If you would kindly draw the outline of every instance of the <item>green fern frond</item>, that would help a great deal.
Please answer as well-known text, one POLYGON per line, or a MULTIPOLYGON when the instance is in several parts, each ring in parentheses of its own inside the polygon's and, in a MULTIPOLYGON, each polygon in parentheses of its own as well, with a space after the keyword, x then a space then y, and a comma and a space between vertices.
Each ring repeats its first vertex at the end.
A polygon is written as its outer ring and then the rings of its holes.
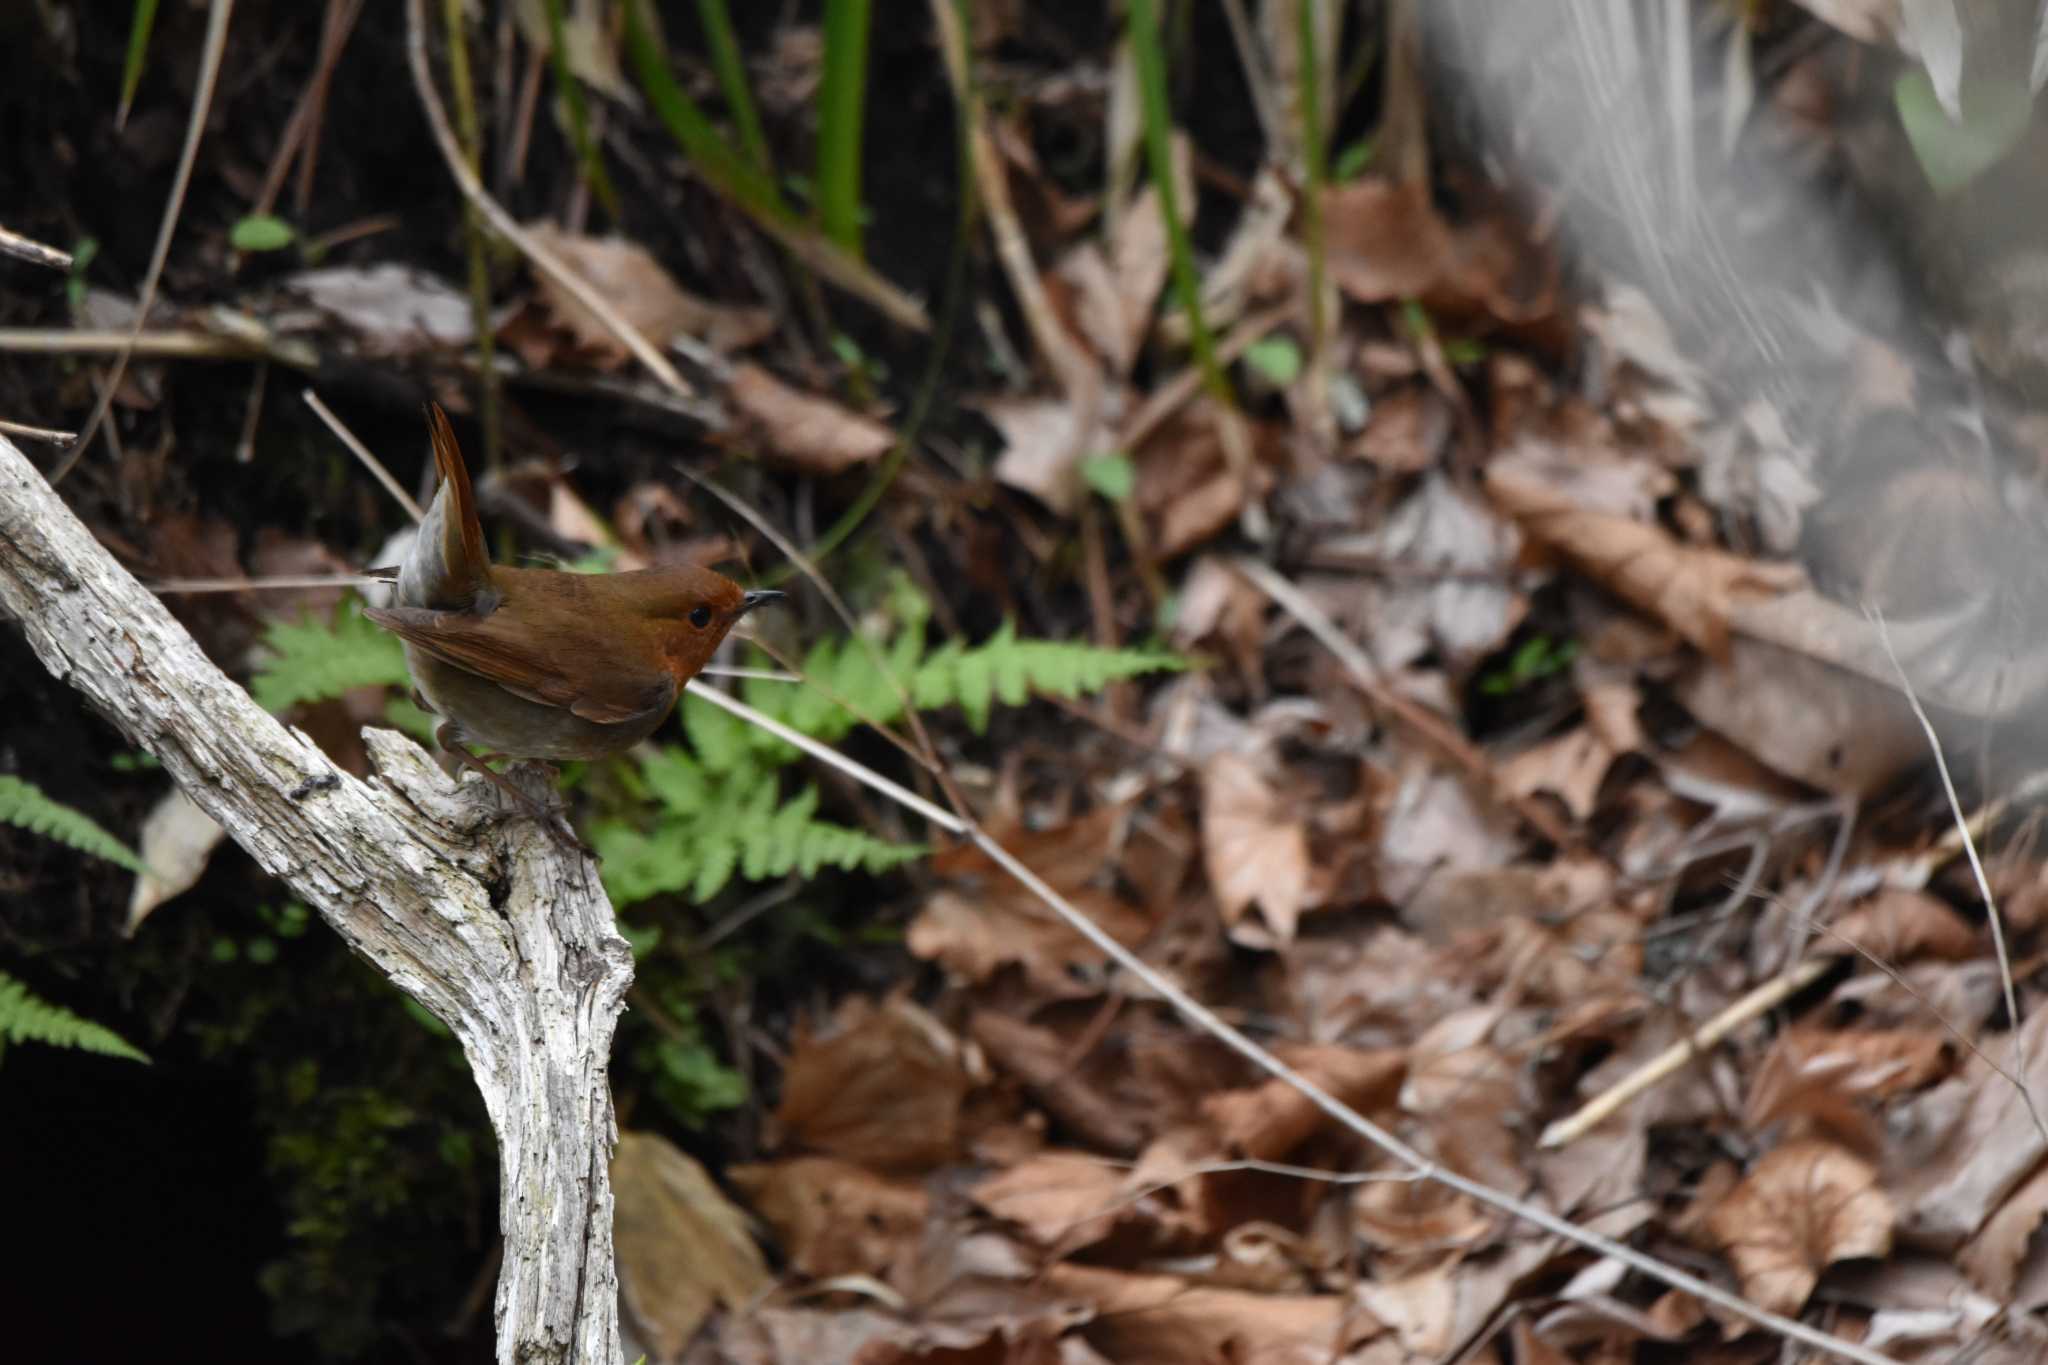
POLYGON ((0 776, 0 823, 14 825, 55 840, 87 854, 109 861, 141 875, 149 870, 138 854, 81 812, 53 800, 31 784, 13 776, 0 776))
POLYGON ((665 815, 649 833, 615 821, 600 822, 590 836, 603 858, 603 878, 615 904, 626 905, 660 894, 687 892, 694 902, 709 901, 737 876, 762 881, 796 871, 809 876, 826 866, 879 873, 924 855, 924 846, 894 844, 857 830, 815 819, 818 795, 813 787, 784 802, 774 770, 747 759, 720 774, 678 747, 665 747, 642 761, 642 772, 651 790, 666 803, 665 815))
POLYGON ((35 996, 22 981, 0 972, 0 1042, 37 1042, 149 1063, 149 1058, 108 1028, 35 996))
MULTIPOLYGON (((1190 661, 1166 650, 1110 649, 1089 644, 1018 639, 1008 622, 992 638, 971 648, 955 640, 923 657, 922 630, 902 632, 887 650, 889 664, 920 711, 958 704, 975 733, 984 731, 994 704, 1021 705, 1033 695, 1080 696, 1115 682, 1151 673, 1186 669, 1190 661)), ((818 642, 800 665, 810 687, 755 681, 744 689, 748 703, 803 733, 829 743, 841 738, 860 722, 854 712, 831 698, 836 696, 877 722, 890 723, 902 715, 902 698, 862 645, 849 637, 818 642)), ((795 749, 763 735, 755 741, 757 749, 780 763, 795 759, 795 749)))
POLYGON ((295 624, 275 623, 267 631, 263 640, 269 657, 250 682, 251 696, 267 710, 278 713, 295 704, 335 698, 355 688, 374 685, 405 686, 409 679, 401 641, 362 616, 352 602, 345 602, 327 624, 308 618, 295 624))

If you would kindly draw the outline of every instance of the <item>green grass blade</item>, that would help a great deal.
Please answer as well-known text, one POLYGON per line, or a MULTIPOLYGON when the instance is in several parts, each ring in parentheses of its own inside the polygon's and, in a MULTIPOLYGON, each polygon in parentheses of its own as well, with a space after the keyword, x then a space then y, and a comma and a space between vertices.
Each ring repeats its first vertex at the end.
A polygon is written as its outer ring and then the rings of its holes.
POLYGON ((827 0, 824 21, 823 70, 817 108, 818 133, 817 187, 820 222, 828 238, 856 257, 861 256, 861 159, 872 0, 827 0))
POLYGON ((900 325, 927 333, 931 324, 922 304, 788 209, 772 180, 739 154, 676 81, 640 7, 646 0, 627 0, 626 43, 642 90, 659 118, 705 180, 733 202, 820 278, 857 296, 900 325))
POLYGON ((1201 312, 1199 283, 1191 243, 1179 208, 1171 157, 1171 121, 1164 59, 1155 0, 1129 0, 1129 31, 1139 84, 1148 164, 1156 188, 1169 242, 1171 272, 1175 291, 1188 322, 1191 348, 1205 385, 1217 402, 1235 407, 1231 388, 1217 361, 1214 344, 1201 312))
POLYGON ((603 163, 601 151, 591 134, 589 117, 581 84, 570 65, 562 0, 543 0, 550 38, 550 55, 555 83, 562 96, 568 115, 572 143, 592 188, 608 214, 616 221, 621 217, 619 199, 603 163))
POLYGON ((157 0, 135 0, 133 8, 120 97, 115 121, 117 129, 124 125, 142 74, 157 8, 157 0))
POLYGON ((698 0, 700 23, 709 52, 709 57, 732 117, 742 153, 755 170, 772 179, 774 170, 765 135, 752 94, 747 71, 725 0, 698 0))
POLYGON ((712 122, 675 79, 648 28, 641 9, 642 0, 628 0, 626 42, 639 82, 659 118, 699 171, 714 187, 755 215, 778 220, 789 217, 771 180, 736 154, 712 122))

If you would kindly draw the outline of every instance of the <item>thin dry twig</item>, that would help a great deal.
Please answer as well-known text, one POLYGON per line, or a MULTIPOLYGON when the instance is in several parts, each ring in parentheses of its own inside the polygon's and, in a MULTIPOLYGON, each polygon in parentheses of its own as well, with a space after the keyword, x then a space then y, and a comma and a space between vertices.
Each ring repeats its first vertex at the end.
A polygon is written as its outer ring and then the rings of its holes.
MULTIPOLYGON (((1933 755, 1956 829, 1960 832, 1965 852, 1984 903, 2001 975, 2005 1004, 2012 1031, 2016 1071, 2023 1077, 2028 1071, 2024 1032, 2017 1004, 2014 976, 1999 910, 1959 800, 1939 738, 1895 652, 1883 614, 1873 606, 1865 609, 1933 755)), ((2028 1085, 2015 1083, 2039 1134, 2048 1142, 2048 1127, 2028 1085)))
MULTIPOLYGON (((234 0, 211 0, 198 77, 189 112, 185 139, 150 260, 138 296, 135 318, 129 336, 130 343, 140 336, 152 306, 196 160, 219 73, 234 0)), ((80 459, 105 418, 124 377, 131 351, 124 349, 118 353, 110 375, 103 381, 93 410, 76 441, 50 476, 52 488, 60 484, 80 459)))
POLYGON ((949 813, 859 763, 720 692, 693 680, 688 690, 845 773, 950 832, 967 839, 1094 946, 1193 1024, 1304 1096, 1322 1113, 1410 1169, 1416 1179, 1434 1182, 1615 1261, 1664 1285, 1682 1290, 1758 1326, 1809 1347, 1861 1365, 1896 1365, 1888 1357, 1754 1304, 1725 1289, 1609 1237, 1441 1165, 1354 1110, 1210 1010, 1094 922, 977 825, 949 813))
POLYGON ((408 514, 415 523, 424 521, 424 512, 417 502, 395 479, 388 470, 321 399, 313 389, 306 389, 302 395, 303 399, 344 445, 408 514))
POLYGON ((487 191, 465 159, 434 84, 426 53, 423 0, 407 0, 407 51, 417 93, 441 155, 462 194, 493 227, 521 250, 539 271, 568 292, 606 327, 656 378, 679 395, 692 396, 695 390, 642 332, 619 313, 596 289, 518 225, 487 191))
POLYGON ((1641 1094, 1687 1065, 1736 1029, 1758 1017, 1816 981, 1836 964, 1833 958, 1811 958, 1767 981, 1731 1004, 1574 1113, 1547 1126, 1537 1144, 1546 1149, 1561 1147, 1584 1135, 1641 1094))
POLYGON ((269 576, 258 578, 204 577, 163 579, 144 584, 156 595, 195 595, 215 593, 272 590, 298 590, 339 587, 389 586, 389 579, 372 575, 322 574, 269 576))
POLYGON ((67 446, 76 442, 78 433, 33 426, 0 419, 0 433, 8 436, 62 446, 67 446))
POLYGON ((245 336, 193 330, 167 330, 129 334, 112 330, 37 328, 0 328, 0 353, 75 355, 98 353, 137 356, 153 359, 273 360, 293 368, 311 370, 318 366, 318 356, 302 343, 257 335, 245 336))
POLYGON ((74 267, 72 254, 44 244, 0 226, 0 255, 6 255, 37 265, 68 273, 74 267))

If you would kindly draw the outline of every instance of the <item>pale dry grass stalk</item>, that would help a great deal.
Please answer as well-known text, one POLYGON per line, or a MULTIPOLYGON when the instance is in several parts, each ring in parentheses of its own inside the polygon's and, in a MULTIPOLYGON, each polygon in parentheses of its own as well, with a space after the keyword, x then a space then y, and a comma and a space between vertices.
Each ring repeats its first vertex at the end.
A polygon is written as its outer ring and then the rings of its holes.
MULTIPOLYGON (((159 283, 194 166, 219 73, 234 0, 211 0, 197 81, 188 116, 185 139, 150 260, 138 296, 135 318, 129 333, 129 346, 142 334, 159 283)), ((80 459, 105 418, 126 371, 130 351, 126 347, 118 353, 112 371, 101 383, 96 403, 79 436, 49 478, 52 488, 60 484, 80 459)))

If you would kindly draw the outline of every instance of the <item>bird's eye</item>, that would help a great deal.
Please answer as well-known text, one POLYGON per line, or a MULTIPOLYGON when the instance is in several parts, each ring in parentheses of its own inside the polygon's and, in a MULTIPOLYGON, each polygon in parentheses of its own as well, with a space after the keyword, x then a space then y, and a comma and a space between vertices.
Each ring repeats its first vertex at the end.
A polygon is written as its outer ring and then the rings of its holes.
POLYGON ((699 606, 689 613, 688 620, 693 627, 700 629, 707 628, 713 618, 709 607, 699 606))

